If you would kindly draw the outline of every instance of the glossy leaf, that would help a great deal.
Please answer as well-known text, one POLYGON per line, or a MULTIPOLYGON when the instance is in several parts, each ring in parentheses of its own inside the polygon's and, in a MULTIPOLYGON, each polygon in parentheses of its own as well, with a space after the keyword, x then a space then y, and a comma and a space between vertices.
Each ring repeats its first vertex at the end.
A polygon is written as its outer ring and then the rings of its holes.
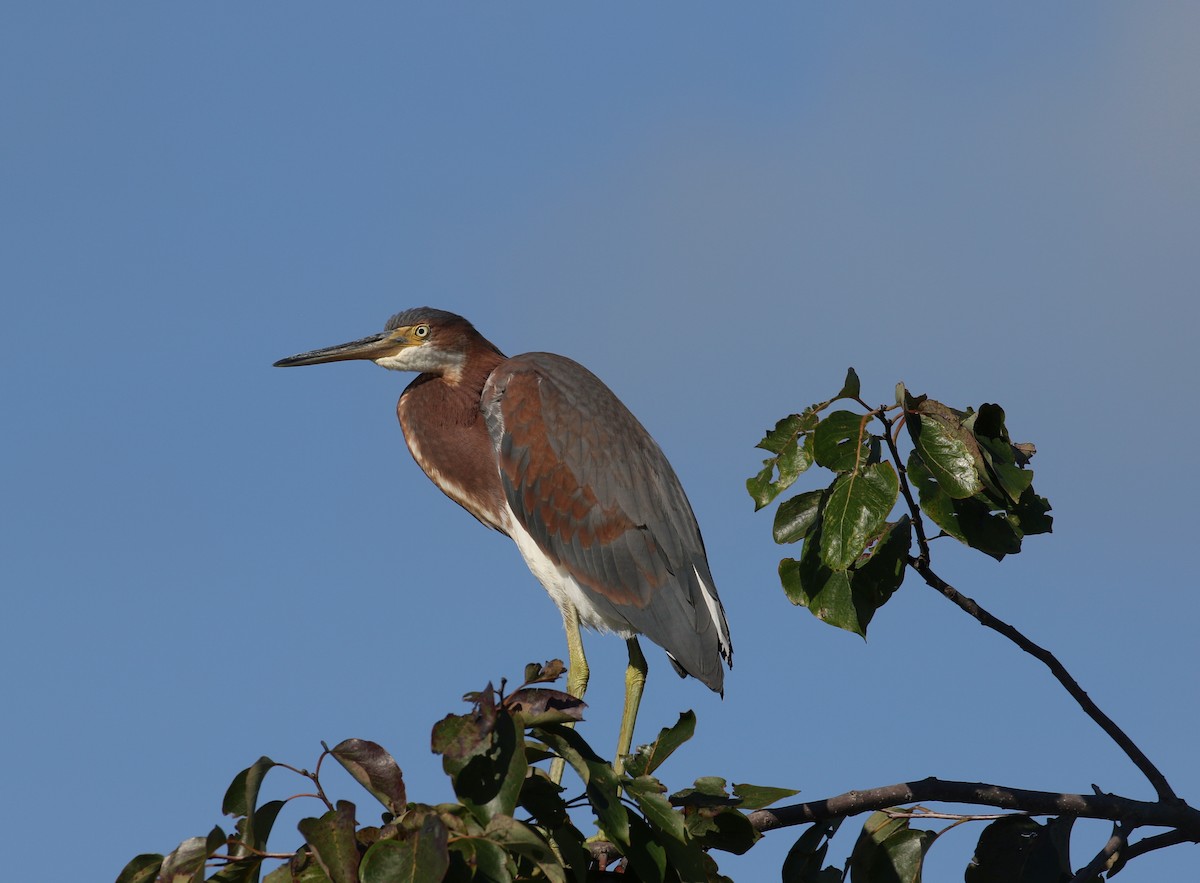
POLYGON ((850 865, 850 880, 854 883, 919 883, 925 854, 936 838, 936 833, 910 828, 907 819, 893 819, 883 812, 874 812, 867 820, 851 854, 850 865))
POLYGON ((405 839, 379 840, 370 847, 363 856, 359 872, 360 883, 437 883, 442 880, 449 866, 448 833, 445 825, 436 814, 425 815, 419 830, 411 831, 405 839))
POLYGON ((548 776, 536 773, 525 777, 519 797, 519 806, 524 808, 542 826, 548 829, 554 829, 567 825, 570 821, 563 796, 564 789, 550 780, 548 776))
POLYGON ((538 728, 537 732, 550 747, 564 759, 585 784, 587 796, 605 834, 622 849, 629 845, 629 816, 619 797, 619 780, 611 765, 598 756, 577 732, 572 729, 557 724, 538 728))
POLYGON ((982 464, 974 436, 961 424, 964 415, 938 402, 921 397, 917 399, 906 399, 906 426, 914 445, 914 450, 945 493, 955 500, 970 497, 984 489, 978 471, 982 464))
POLYGON ((666 847, 655 838, 653 829, 637 815, 630 815, 630 843, 622 849, 632 877, 640 883, 665 883, 668 861, 666 847))
POLYGON ((806 607, 813 615, 825 622, 861 635, 865 634, 865 628, 855 607, 849 571, 832 571, 819 560, 819 533, 806 537, 800 560, 785 558, 779 564, 779 576, 786 595, 793 604, 806 607))
POLYGON ((978 497, 955 499, 947 494, 920 458, 913 451, 907 467, 910 479, 917 487, 921 509, 947 534, 972 547, 999 560, 1010 554, 1019 553, 1021 546, 1021 535, 1003 514, 993 514, 991 504, 978 497))
POLYGON ((356 883, 360 857, 356 840, 355 805, 346 801, 338 801, 337 807, 318 818, 307 818, 300 821, 298 827, 310 847, 313 856, 332 883, 356 883))
POLYGON ((870 419, 868 415, 842 410, 831 413, 822 420, 813 432, 813 453, 815 461, 820 465, 836 472, 847 472, 858 469, 871 461, 870 449, 872 437, 867 428, 870 419))
POLYGON ((244 817, 238 821, 234 838, 235 842, 230 844, 227 851, 230 855, 243 857, 242 861, 234 862, 221 869, 217 874, 209 878, 209 883, 256 883, 263 859, 257 853, 264 851, 276 818, 286 802, 282 800, 274 800, 266 803, 256 809, 250 816, 244 817))
POLYGON ((266 773, 277 764, 268 757, 263 756, 237 775, 227 790, 223 800, 222 810, 225 814, 233 816, 249 816, 256 806, 261 783, 266 773))
POLYGON ((132 859, 124 868, 116 879, 116 883, 154 883, 162 865, 164 857, 160 854, 141 854, 132 859))
POLYGON ((965 876, 966 883, 1059 883, 1072 878, 1069 850, 1069 840, 1073 819, 1069 817, 1050 819, 1045 826, 1026 816, 1011 815, 989 824, 982 832, 965 876))
POLYGON ((801 493, 784 501, 776 511, 773 527, 773 536, 776 544, 787 544, 796 542, 804 538, 819 519, 824 491, 816 490, 801 493))
POLYGON ((680 746, 693 736, 696 724, 695 714, 690 710, 680 714, 676 723, 670 727, 661 729, 654 742, 644 745, 638 746, 628 760, 626 766, 626 773, 633 777, 652 773, 680 746))
POLYGON ((794 414, 784 418, 756 446, 769 451, 775 455, 763 461, 763 468, 746 482, 747 489, 755 502, 756 510, 768 505, 780 493, 791 485, 813 462, 811 437, 807 435, 817 425, 818 417, 811 410, 801 414, 794 414))
POLYGON ((653 826, 681 842, 687 842, 687 837, 683 817, 671 804, 658 788, 646 787, 646 779, 636 779, 634 784, 627 788, 628 795, 635 801, 642 813, 653 826), (639 787, 636 783, 643 783, 639 787))
POLYGON ((446 879, 454 881, 463 880, 478 880, 484 883, 511 883, 512 877, 508 855, 501 846, 483 837, 460 837, 453 842, 449 853, 450 865, 446 879))
POLYGON ((826 856, 830 840, 843 820, 838 819, 831 821, 814 823, 799 837, 786 856, 781 871, 782 883, 841 883, 843 876, 841 871, 833 867, 822 867, 826 856))
POLYGON ((859 558, 869 542, 879 531, 893 508, 899 493, 899 480, 891 463, 884 462, 868 466, 860 471, 843 474, 837 479, 828 493, 822 515, 820 550, 822 563, 833 571, 845 570, 859 558))
POLYGON ((714 809, 706 808, 689 811, 686 816, 686 825, 689 833, 701 846, 740 855, 749 850, 762 835, 757 832, 745 815, 733 808, 714 809))
POLYGON ((734 784, 732 789, 734 796, 740 800, 740 810, 755 810, 764 808, 778 801, 799 794, 798 790, 784 788, 746 784, 734 784))
POLYGON ((331 751, 332 756, 368 791, 393 815, 400 815, 407 806, 406 792, 401 770, 391 754, 377 743, 368 740, 348 739, 335 746, 331 751))
POLYGON ((852 590, 861 625, 864 632, 874 613, 887 602, 902 583, 908 566, 908 555, 912 543, 910 517, 906 515, 887 527, 878 539, 865 560, 861 560, 851 569, 852 590))
POLYGON ((827 623, 865 637, 867 628, 876 611, 886 603, 902 582, 906 571, 908 550, 911 543, 911 523, 906 516, 885 529, 875 543, 866 559, 861 559, 846 570, 832 570, 822 561, 819 549, 823 525, 805 539, 799 559, 784 558, 778 567, 781 583, 791 603, 806 607, 815 616, 827 623))
POLYGON ((215 827, 207 837, 194 837, 184 841, 163 859, 156 883, 191 883, 202 880, 207 859, 226 844, 226 836, 219 827, 215 827))
POLYGON ((559 858, 550 844, 537 832, 526 824, 507 816, 495 816, 489 822, 484 834, 486 838, 500 845, 511 855, 523 857, 538 867, 546 878, 553 883, 566 883, 566 873, 559 858))

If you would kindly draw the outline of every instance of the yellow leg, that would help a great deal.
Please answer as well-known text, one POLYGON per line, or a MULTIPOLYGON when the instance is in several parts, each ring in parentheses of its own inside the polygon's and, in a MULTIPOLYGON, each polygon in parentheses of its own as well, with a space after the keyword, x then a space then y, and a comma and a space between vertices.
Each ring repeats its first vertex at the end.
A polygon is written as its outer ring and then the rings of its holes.
POLYGON ((630 751, 638 711, 648 671, 648 665, 635 636, 627 640, 629 661, 626 673, 626 694, 616 758, 614 762, 614 769, 619 774, 623 772, 625 760, 630 751))
MULTIPOLYGON (((580 629, 579 612, 572 606, 568 605, 563 611, 563 618, 568 648, 567 692, 575 698, 582 699, 586 691, 590 673, 584 652, 580 629)), ((560 757, 552 761, 550 772, 551 780, 557 784, 561 783, 565 762, 560 757)))

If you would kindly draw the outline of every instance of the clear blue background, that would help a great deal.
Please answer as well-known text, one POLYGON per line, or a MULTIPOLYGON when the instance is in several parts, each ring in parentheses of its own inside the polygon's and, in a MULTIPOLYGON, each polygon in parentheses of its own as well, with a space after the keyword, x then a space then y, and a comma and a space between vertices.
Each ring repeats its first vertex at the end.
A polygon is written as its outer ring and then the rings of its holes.
MULTIPOLYGON (((275 358, 375 332, 394 310, 426 303, 465 314, 504 351, 555 350, 587 363, 639 414, 675 463, 702 523, 737 651, 725 700, 673 675, 656 647, 639 736, 646 740, 688 707, 699 714, 698 736, 662 772, 674 788, 701 774, 799 788, 806 799, 931 775, 1075 792, 1103 789, 1151 799, 1149 785, 1040 667, 912 579, 874 621, 866 644, 791 607, 778 587, 769 513, 755 515, 742 483, 761 460, 753 445, 777 418, 834 392, 853 364, 871 401, 889 402, 896 381, 956 405, 1002 402, 1016 438, 1038 444, 1036 487, 1053 501, 1056 530, 1002 565, 939 541, 936 562, 946 578, 1053 650, 1193 803, 1199 799, 1194 499, 1200 204, 1200 11, 1192 4, 506 4, 10 3, 0 17, 0 269, 4 294, 2 634, 3 877, 13 880, 110 880, 134 853, 166 850, 216 824, 225 784, 259 755, 311 766, 322 739, 373 738, 397 756, 414 798, 433 803, 450 795, 428 733, 464 692, 565 652, 558 615, 509 544, 443 498, 405 453, 392 406, 407 378, 360 363, 279 372, 275 358)), ((625 648, 593 635, 588 738, 607 752, 615 740, 625 648)), ((745 858, 717 857, 739 881, 772 880, 797 830, 772 834, 745 858)), ((959 880, 981 825, 954 830, 930 854, 928 881, 959 880)), ((1135 862, 1120 880, 1156 882, 1194 874, 1196 849, 1182 847, 1135 862)), ((1077 867, 1107 838, 1107 824, 1080 825, 1077 867)), ((280 818, 275 847, 290 850, 307 804, 280 818)), ((328 785, 373 815, 371 800, 333 770, 328 785)), ((267 779, 270 797, 305 790, 280 770, 267 779)), ((839 838, 838 861, 852 845, 856 821, 839 838)))

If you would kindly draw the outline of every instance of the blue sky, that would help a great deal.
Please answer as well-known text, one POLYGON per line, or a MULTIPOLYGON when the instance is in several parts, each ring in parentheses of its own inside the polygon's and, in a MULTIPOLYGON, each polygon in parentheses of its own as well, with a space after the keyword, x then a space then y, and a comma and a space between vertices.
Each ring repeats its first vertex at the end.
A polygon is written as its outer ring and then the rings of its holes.
MULTIPOLYGON (((550 350, 575 357, 605 379, 659 439, 690 493, 731 623, 736 658, 724 701, 673 675, 656 647, 638 736, 647 739, 688 707, 699 715, 697 738, 661 772, 677 788, 699 775, 800 788, 807 799, 932 775, 1038 788, 1153 796, 1132 766, 1042 670, 913 580, 874 619, 866 644, 791 607, 778 587, 769 513, 755 515, 742 483, 760 462, 753 445, 777 418, 837 391, 848 364, 859 370, 867 399, 887 402, 897 381, 954 405, 1002 402, 1015 437, 1038 444, 1036 487, 1054 503, 1055 532, 1001 565, 939 543, 937 563, 947 579, 1054 651, 1187 797, 1200 800, 1197 763, 1193 456, 1200 212, 1200 14, 1188 4, 762 4, 551 5, 61 3, 8 7, 0 31, 0 236, 8 333, 4 350, 2 707, 5 795, 6 873, 11 879, 105 879, 137 852, 162 851, 216 824, 226 783, 259 755, 311 766, 322 739, 373 738, 398 757, 413 797, 434 803, 450 793, 427 737, 462 693, 565 651, 558 615, 509 544, 443 498, 407 457, 392 407, 407 378, 362 363, 278 372, 275 358, 373 333, 399 308, 427 304, 464 313, 504 351, 550 350)), ((606 752, 616 738, 624 650, 619 640, 591 635, 588 738, 606 752)), ((740 880, 772 879, 793 837, 783 832, 721 867, 740 880)), ((953 831, 931 853, 927 880, 959 880, 979 828, 953 831)), ((1138 860, 1121 880, 1180 879, 1195 867, 1194 848, 1138 860)), ((280 820, 275 846, 293 848, 302 808, 280 820)), ((1103 825, 1082 828, 1077 862, 1107 838, 1103 825)), ((369 798, 333 775, 331 785, 369 812, 369 798)), ((300 789, 273 772, 272 797, 300 789)))

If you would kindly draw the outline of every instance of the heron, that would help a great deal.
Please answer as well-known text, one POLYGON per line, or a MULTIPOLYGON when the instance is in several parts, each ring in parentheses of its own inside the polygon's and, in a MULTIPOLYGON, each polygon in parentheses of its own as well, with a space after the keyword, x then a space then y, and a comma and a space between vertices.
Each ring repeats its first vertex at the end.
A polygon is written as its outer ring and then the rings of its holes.
POLYGON ((410 455, 435 485, 485 526, 508 536, 561 612, 568 646, 567 691, 582 700, 590 677, 580 627, 618 634, 626 640, 629 658, 615 767, 619 773, 629 752, 648 667, 636 636, 643 635, 664 649, 678 674, 692 676, 723 696, 724 666, 733 664, 728 624, 709 566, 699 526, 677 475, 650 434, 610 389, 588 369, 567 357, 538 351, 509 358, 460 315, 423 306, 394 314, 380 334, 279 359, 274 366, 293 367, 348 360, 367 360, 390 370, 418 373, 398 397, 397 414, 410 455))

